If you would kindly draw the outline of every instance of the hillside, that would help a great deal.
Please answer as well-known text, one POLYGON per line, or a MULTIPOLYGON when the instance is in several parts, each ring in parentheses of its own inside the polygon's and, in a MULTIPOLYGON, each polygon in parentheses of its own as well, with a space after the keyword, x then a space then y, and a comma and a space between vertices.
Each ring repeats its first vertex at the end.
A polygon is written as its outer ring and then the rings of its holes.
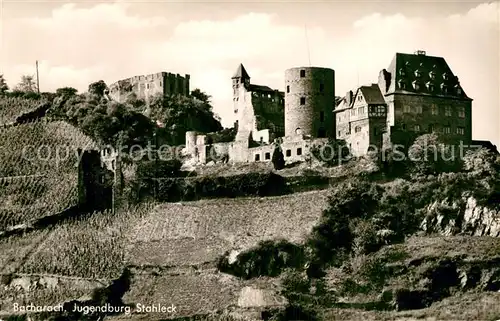
POLYGON ((328 191, 315 191, 277 197, 203 200, 192 202, 160 204, 135 224, 131 232, 127 237, 130 241, 129 262, 135 265, 161 265, 168 266, 201 264, 207 262, 213 262, 226 251, 241 251, 255 245, 262 240, 284 238, 292 242, 301 242, 320 216, 323 209, 326 205, 328 191))
POLYGON ((77 165, 79 161, 78 149, 89 149, 98 148, 95 143, 76 128, 62 121, 51 122, 41 121, 8 127, 0 128, 0 230, 4 230, 6 227, 29 222, 49 215, 53 215, 78 203, 78 170, 77 165))
POLYGON ((15 122, 18 117, 24 114, 34 111, 43 101, 36 99, 31 99, 19 97, 2 97, 0 100, 0 125, 9 124, 15 122))

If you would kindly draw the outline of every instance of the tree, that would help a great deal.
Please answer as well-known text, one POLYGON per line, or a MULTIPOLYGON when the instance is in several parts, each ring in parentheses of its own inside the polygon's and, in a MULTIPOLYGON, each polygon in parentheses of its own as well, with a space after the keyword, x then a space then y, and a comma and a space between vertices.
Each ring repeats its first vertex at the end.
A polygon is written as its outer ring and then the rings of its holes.
POLYGON ((36 82, 34 80, 34 76, 30 75, 24 75, 21 77, 21 81, 15 88, 16 91, 27 93, 37 92, 38 90, 36 82))
POLYGON ((0 95, 3 94, 9 90, 9 88, 7 84, 3 74, 0 74, 0 95))
POLYGON ((199 100, 208 104, 210 104, 210 102, 211 96, 201 91, 201 90, 197 88, 192 91, 191 92, 191 96, 199 100))
POLYGON ((223 129, 222 125, 215 117, 210 104, 197 98, 177 95, 168 96, 160 95, 155 95, 149 102, 149 115, 151 119, 162 123, 169 138, 167 143, 173 145, 185 144, 185 135, 186 131, 194 131, 206 133, 210 133, 219 131, 223 129))
POLYGON ((78 91, 78 90, 72 87, 61 87, 63 88, 58 88, 56 91, 56 95, 59 96, 66 96, 70 97, 76 95, 78 91))
POLYGON ((285 161, 284 156, 282 150, 280 146, 276 146, 273 152, 272 159, 273 166, 275 170, 280 170, 284 168, 285 166, 285 161))
POLYGON ((88 92, 92 94, 96 95, 100 97, 103 97, 107 87, 106 83, 102 80, 100 80, 96 82, 90 84, 88 88, 88 92))
POLYGON ((425 134, 418 137, 415 140, 408 150, 408 157, 411 163, 410 164, 411 172, 418 175, 426 175, 449 171, 451 168, 456 167, 460 160, 455 156, 455 150, 444 144, 438 135, 434 133, 430 134, 425 134))

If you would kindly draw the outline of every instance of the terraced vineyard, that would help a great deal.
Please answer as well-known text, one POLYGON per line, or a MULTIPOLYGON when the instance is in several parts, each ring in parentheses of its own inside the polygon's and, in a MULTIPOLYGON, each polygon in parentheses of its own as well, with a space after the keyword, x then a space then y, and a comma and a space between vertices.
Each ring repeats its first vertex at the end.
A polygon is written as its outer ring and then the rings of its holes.
POLYGON ((46 173, 61 172, 76 172, 76 165, 78 161, 78 156, 77 152, 78 148, 83 149, 93 149, 97 148, 96 143, 90 138, 73 126, 62 121, 48 122, 42 120, 40 121, 7 128, 0 128, 0 177, 5 177, 31 175, 37 175, 46 173))
POLYGON ((25 113, 30 112, 37 108, 43 101, 39 100, 22 98, 20 97, 2 97, 0 100, 0 125, 11 123, 15 121, 17 117, 25 113))
POLYGON ((215 260, 218 256, 231 249, 240 250, 256 245, 259 241, 264 240, 284 238, 292 242, 301 242, 320 216, 327 203, 328 191, 322 190, 277 197, 203 200, 194 202, 160 204, 133 227, 132 233, 128 236, 130 245, 128 253, 128 259, 132 264, 143 265, 163 265, 198 264, 215 260))
POLYGON ((0 128, 0 231, 10 226, 26 223, 50 215, 56 214, 78 203, 78 149, 89 149, 98 148, 94 142, 76 128, 62 121, 49 122, 41 121, 4 128, 0 128))

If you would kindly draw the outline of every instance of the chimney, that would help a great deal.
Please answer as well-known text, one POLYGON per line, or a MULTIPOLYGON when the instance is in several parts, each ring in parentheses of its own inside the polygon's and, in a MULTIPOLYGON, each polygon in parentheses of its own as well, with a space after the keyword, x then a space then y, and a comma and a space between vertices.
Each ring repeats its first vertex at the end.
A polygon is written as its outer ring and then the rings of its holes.
POLYGON ((348 105, 350 105, 352 101, 353 97, 353 93, 350 89, 346 94, 346 101, 348 105))
POLYGON ((426 51, 420 50, 418 50, 413 53, 416 55, 421 55, 425 56, 426 55, 426 51))

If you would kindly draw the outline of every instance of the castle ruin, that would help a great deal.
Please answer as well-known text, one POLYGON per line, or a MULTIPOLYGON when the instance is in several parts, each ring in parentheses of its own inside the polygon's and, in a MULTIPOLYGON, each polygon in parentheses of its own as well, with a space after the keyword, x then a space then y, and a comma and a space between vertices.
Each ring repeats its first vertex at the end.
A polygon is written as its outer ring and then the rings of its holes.
POLYGON ((172 95, 177 94, 187 96, 190 94, 190 87, 189 85, 190 75, 180 76, 181 75, 165 72, 160 72, 155 74, 136 76, 118 81, 109 86, 109 96, 114 100, 121 102, 126 101, 129 97, 134 96, 138 99, 142 99, 147 102, 152 97, 157 94, 168 95, 172 95))

